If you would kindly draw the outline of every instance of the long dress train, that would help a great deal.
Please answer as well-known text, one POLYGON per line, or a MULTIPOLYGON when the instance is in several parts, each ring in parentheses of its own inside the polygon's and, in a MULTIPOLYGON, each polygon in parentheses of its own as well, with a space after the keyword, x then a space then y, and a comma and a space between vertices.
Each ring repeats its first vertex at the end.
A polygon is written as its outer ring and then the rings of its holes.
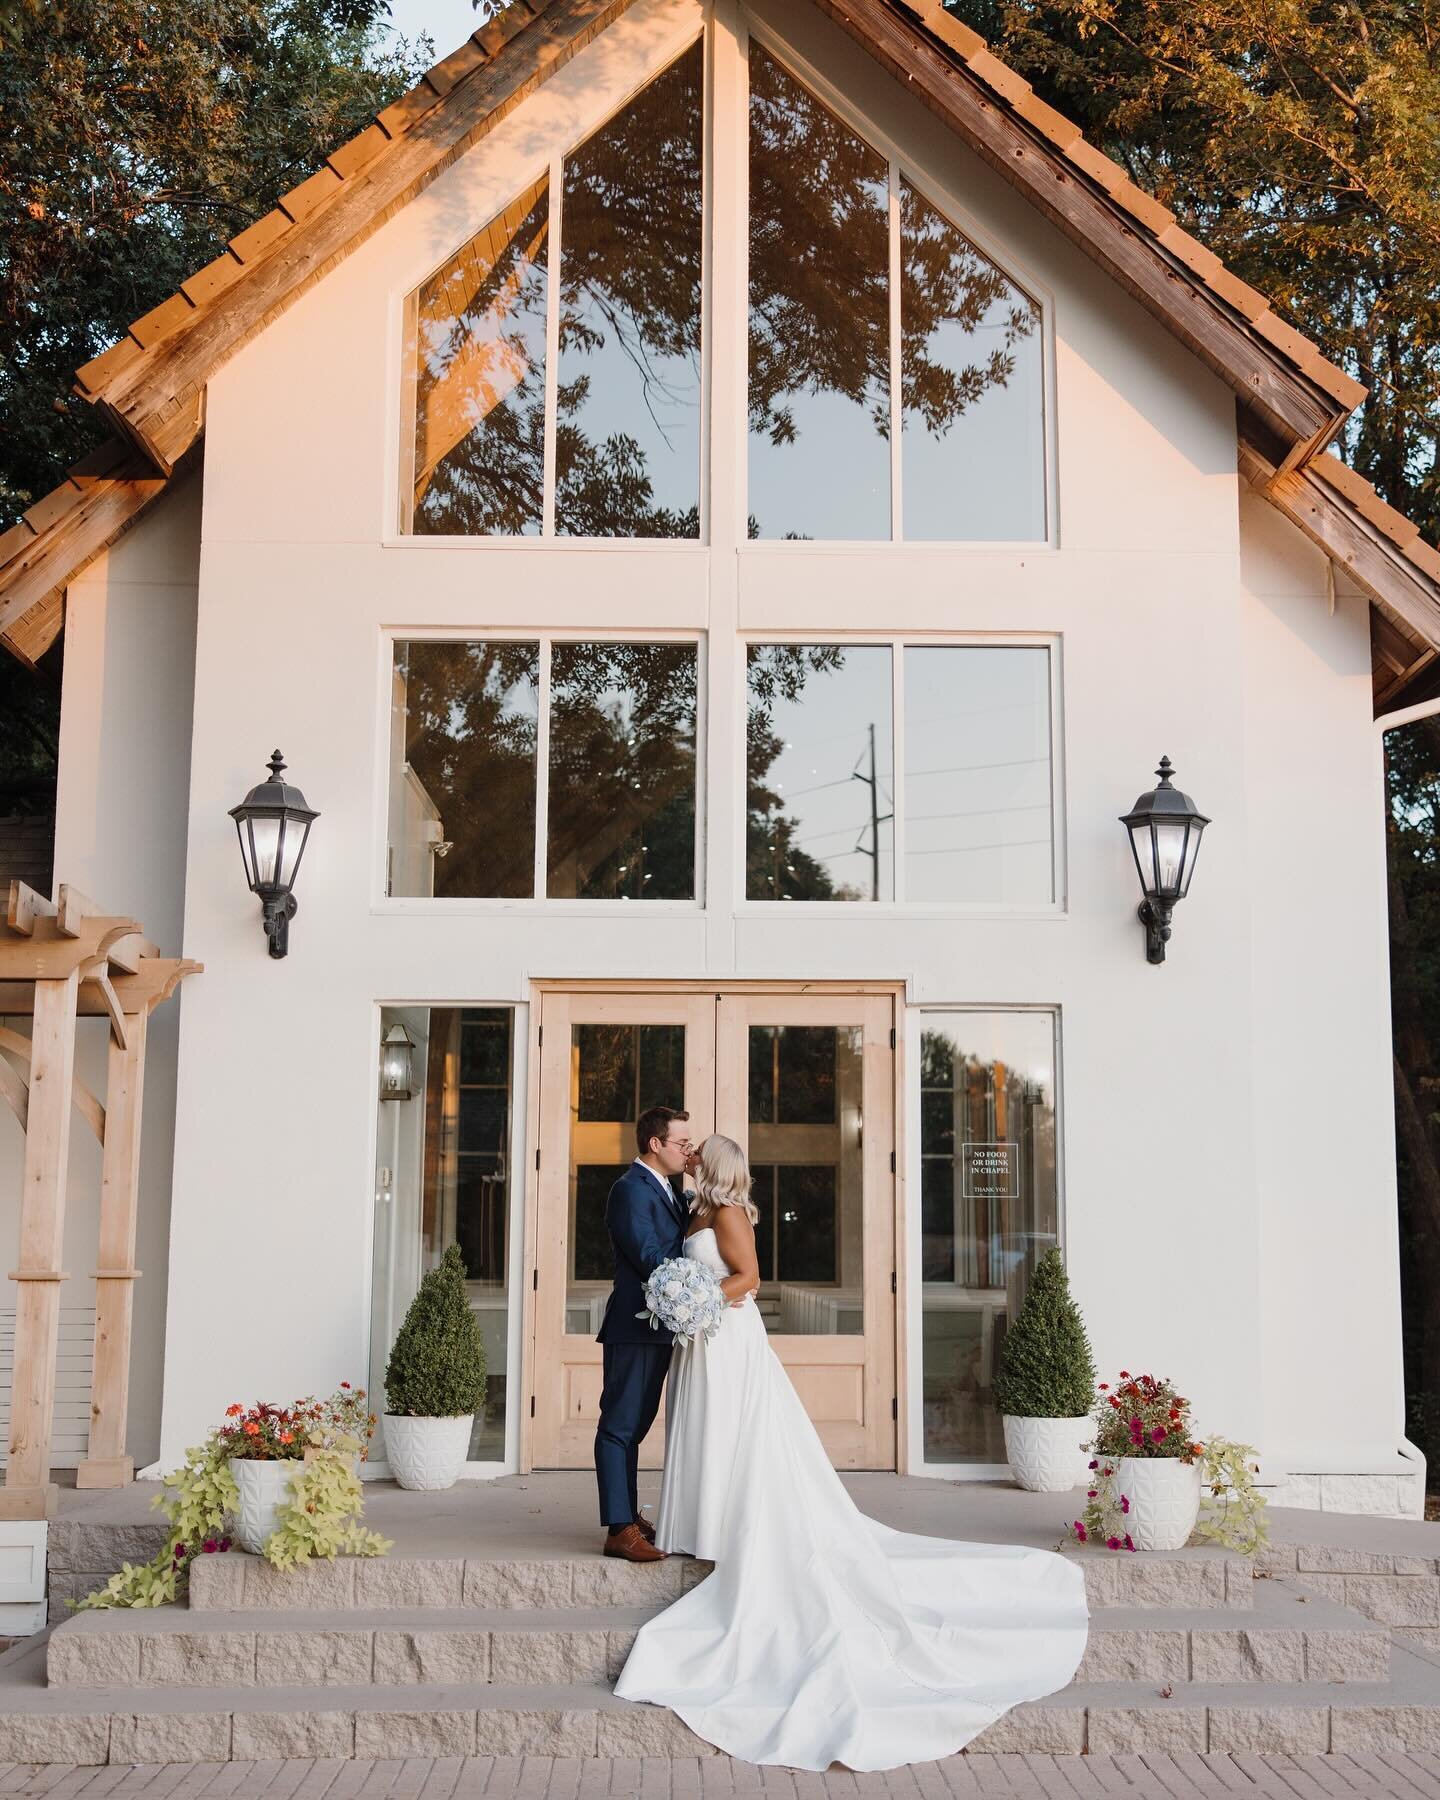
MULTIPOLYGON (((1082 1569, 1055 1552, 1017 1545, 961 1542, 899 1532, 861 1513, 843 1486, 769 1341, 758 1309, 749 1302, 728 1310, 716 1337, 677 1348, 669 1377, 665 1466, 657 1525, 658 1547, 715 1561, 714 1572, 642 1628, 615 1687, 621 1697, 668 1706, 701 1738, 743 1760, 822 1771, 835 1761, 862 1772, 951 1755, 1012 1706, 1062 1689, 1073 1678, 1087 1644, 1088 1614, 1082 1569)), ((730 1273, 708 1227, 687 1238, 685 1251, 723 1276, 730 1273)))

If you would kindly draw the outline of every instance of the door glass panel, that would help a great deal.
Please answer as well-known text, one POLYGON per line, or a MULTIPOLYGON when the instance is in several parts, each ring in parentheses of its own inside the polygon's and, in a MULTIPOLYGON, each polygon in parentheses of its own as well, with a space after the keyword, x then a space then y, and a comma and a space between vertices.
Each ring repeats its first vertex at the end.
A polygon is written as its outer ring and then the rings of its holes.
POLYGON ((884 160, 754 41, 750 53, 749 385, 749 536, 756 538, 884 539, 890 536, 889 172, 884 160))
POLYGON ((412 1098, 379 1102, 370 1391, 380 1401, 391 1345, 423 1275, 438 1265, 450 1243, 459 1244, 465 1264, 470 1304, 479 1317, 487 1362, 487 1401, 474 1424, 468 1455, 471 1461, 504 1460, 508 1353, 513 1017, 510 1008, 384 1008, 381 1032, 402 1023, 414 1040, 412 1098))
POLYGON ((413 381, 414 423, 407 529, 418 535, 538 534, 543 526, 545 362, 548 261, 548 177, 544 177, 471 239, 410 297, 411 338, 406 351, 413 381))
POLYGON ((904 748, 905 900, 956 903, 1044 904, 1054 899, 1049 652, 1041 647, 909 646, 904 654, 904 748))
POLYGON ((685 1109, 685 1026, 677 1024, 580 1023, 571 1028, 571 1097, 570 1196, 565 1331, 592 1337, 599 1329, 613 1281, 614 1260, 604 1216, 609 1191, 636 1156, 634 1125, 641 1112, 657 1105, 685 1109))
POLYGON ((892 653, 889 646, 838 644, 752 644, 748 650, 746 899, 773 901, 868 901, 894 898, 893 814, 894 799, 892 653))
POLYGON ((923 1016, 920 1061, 923 1389, 924 1456, 928 1462, 1005 1462, 1001 1420, 993 1409, 990 1390, 1008 1319, 1014 1318, 1037 1260, 1058 1238, 1055 1105, 1055 1026, 1052 1014, 1036 1012, 928 1012, 923 1016))
POLYGON ((863 1216, 862 1121, 863 1032, 859 1026, 751 1025, 748 1032, 748 1124, 754 1200, 760 1215, 756 1230, 761 1278, 760 1307, 768 1330, 781 1335, 863 1335, 863 1216))
POLYGON ((631 103, 564 160, 555 527, 558 535, 696 538, 699 533, 703 48, 699 41, 637 95, 631 103))
POLYGON ((400 897, 530 898, 534 894, 539 676, 538 643, 401 641, 395 643, 392 678, 387 893, 400 897))
POLYGON ((695 644, 556 643, 551 650, 548 891, 550 898, 691 899, 695 896, 697 655, 695 644))
POLYGON ((903 177, 900 184, 902 268, 901 302, 903 423, 903 535, 910 540, 1033 540, 1045 537, 1044 502, 1042 345, 1039 308, 903 177))

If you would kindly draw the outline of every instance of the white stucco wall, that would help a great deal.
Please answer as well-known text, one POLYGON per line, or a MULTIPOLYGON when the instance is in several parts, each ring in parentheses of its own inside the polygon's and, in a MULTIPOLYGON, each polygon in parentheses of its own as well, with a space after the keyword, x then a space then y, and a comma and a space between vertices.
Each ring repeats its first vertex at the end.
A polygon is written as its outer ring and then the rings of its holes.
MULTIPOLYGON (((178 955, 182 944, 185 847, 194 675, 194 631, 202 485, 198 475, 171 492, 67 589, 54 874, 118 914, 134 916, 165 955, 178 955)), ((147 1047, 136 1264, 143 1274, 135 1296, 127 1449, 139 1465, 155 1457, 160 1435, 179 997, 152 1015, 147 1047)), ((72 1126, 67 1202, 62 1309, 94 1307, 101 1150, 89 1128, 76 1117, 72 1126)), ((75 1073, 104 1103, 108 1032, 103 1020, 79 1021, 75 1073)), ((19 1196, 24 1139, 7 1108, 0 1120, 0 1194, 19 1196)), ((18 1237, 18 1204, 0 1207, 7 1269, 14 1266, 18 1237)), ((6 1282, 2 1306, 14 1307, 14 1284, 6 1282)), ((28 1034, 29 1020, 10 1022, 28 1034)))
MULTIPOLYGON (((374 1191, 375 1069, 379 1002, 523 1002, 538 975, 904 977, 915 1005, 1054 1005, 1061 1011, 1064 1230, 1069 1267, 1100 1364, 1172 1375, 1194 1402, 1197 1426, 1313 1458, 1322 1444, 1349 1471, 1393 1470, 1400 1414, 1378 819, 1363 607, 1315 617, 1314 570, 1288 543, 1242 561, 1232 394, 812 9, 756 6, 938 188, 981 241, 1002 246, 1054 318, 1056 544, 1025 551, 744 544, 742 321, 733 243, 735 141, 716 159, 710 547, 387 543, 394 512, 401 298, 683 40, 701 12, 690 0, 639 0, 623 20, 226 366, 209 385, 184 949, 208 965, 183 1007, 162 1460, 173 1459, 236 1398, 322 1391, 366 1368, 374 1191), (740 903, 742 630, 1033 634, 1056 644, 1063 698, 1060 781, 1066 904, 1031 914, 764 910, 740 903), (387 631, 541 628, 672 630, 707 634, 705 905, 685 909, 382 901, 390 704, 387 631), (226 816, 278 742, 319 817, 306 856, 288 959, 269 960, 226 816), (1132 868, 1119 823, 1163 751, 1213 824, 1165 966, 1146 964, 1132 868), (1288 720, 1329 772, 1313 804, 1327 878, 1307 882, 1303 921, 1285 917, 1291 842, 1266 824, 1288 720), (1346 1062, 1344 1153, 1312 1141, 1337 1114, 1333 1069, 1346 1062), (1347 1230, 1362 1156, 1368 1242, 1347 1230), (1304 1348, 1318 1328, 1332 1331, 1325 1358, 1304 1348), (1341 943, 1346 967, 1314 968, 1341 943), (242 1256, 257 1278, 227 1279, 242 1256)), ((715 84, 722 103, 735 63, 722 29, 715 84)))

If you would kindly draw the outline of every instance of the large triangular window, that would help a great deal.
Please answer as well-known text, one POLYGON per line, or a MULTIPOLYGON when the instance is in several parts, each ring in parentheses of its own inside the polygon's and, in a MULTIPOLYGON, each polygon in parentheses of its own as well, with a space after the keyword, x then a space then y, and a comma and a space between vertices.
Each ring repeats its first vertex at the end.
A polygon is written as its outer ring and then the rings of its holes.
POLYGON ((699 537, 703 203, 703 50, 699 40, 410 295, 407 312, 407 409, 401 529, 419 535, 522 535, 693 539, 699 537), (550 345, 559 345, 555 368, 546 365, 550 345))

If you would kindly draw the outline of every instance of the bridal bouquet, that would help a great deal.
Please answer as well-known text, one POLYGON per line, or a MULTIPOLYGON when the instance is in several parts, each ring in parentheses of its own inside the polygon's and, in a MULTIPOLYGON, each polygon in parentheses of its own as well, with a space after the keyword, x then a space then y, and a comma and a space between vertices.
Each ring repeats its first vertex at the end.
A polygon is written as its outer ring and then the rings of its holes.
POLYGON ((664 1328, 673 1332, 678 1340, 688 1344, 702 1333, 708 1338, 714 1335, 723 1320, 727 1303, 716 1276, 709 1268, 694 1259, 679 1257, 665 1260, 656 1266, 645 1284, 646 1310, 634 1315, 640 1319, 648 1319, 652 1329, 664 1328))

